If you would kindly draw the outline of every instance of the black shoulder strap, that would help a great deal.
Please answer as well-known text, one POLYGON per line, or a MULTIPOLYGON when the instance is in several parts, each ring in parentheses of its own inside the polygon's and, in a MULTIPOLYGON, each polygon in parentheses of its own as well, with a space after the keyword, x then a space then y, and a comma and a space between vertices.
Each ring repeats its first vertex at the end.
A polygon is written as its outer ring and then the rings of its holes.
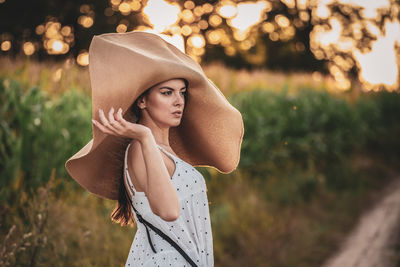
POLYGON ((143 223, 146 229, 148 240, 152 249, 154 253, 157 253, 151 241, 150 235, 147 226, 149 227, 158 234, 162 237, 174 247, 189 263, 189 264, 194 267, 198 267, 197 266, 189 256, 180 248, 178 244, 177 244, 168 236, 156 227, 154 226, 143 218, 134 207, 131 201, 130 197, 127 192, 124 183, 125 193, 127 198, 131 206, 135 212, 139 221, 139 222, 143 223))

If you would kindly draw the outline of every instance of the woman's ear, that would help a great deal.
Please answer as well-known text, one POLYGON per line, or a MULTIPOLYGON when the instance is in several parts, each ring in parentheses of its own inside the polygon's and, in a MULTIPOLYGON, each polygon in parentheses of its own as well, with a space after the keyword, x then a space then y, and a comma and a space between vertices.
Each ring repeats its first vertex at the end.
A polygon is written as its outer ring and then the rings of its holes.
POLYGON ((145 96, 142 96, 138 99, 137 104, 138 108, 140 109, 144 109, 146 106, 145 96))

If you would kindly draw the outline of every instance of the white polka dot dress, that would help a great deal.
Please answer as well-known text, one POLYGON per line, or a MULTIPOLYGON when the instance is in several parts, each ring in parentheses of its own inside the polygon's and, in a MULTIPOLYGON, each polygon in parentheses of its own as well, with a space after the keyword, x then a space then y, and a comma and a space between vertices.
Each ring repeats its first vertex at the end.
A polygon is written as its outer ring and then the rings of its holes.
MULTIPOLYGON (((138 192, 134 187, 129 177, 127 161, 127 154, 130 143, 125 152, 125 159, 124 168, 125 174, 125 184, 129 186, 128 191, 135 209, 141 214, 143 218, 166 234, 179 245, 196 264, 198 266, 210 267, 214 266, 213 247, 213 243, 206 185, 204 178, 194 167, 157 145, 160 149, 174 160, 176 167, 171 180, 176 190, 180 204, 180 214, 177 220, 169 222, 164 220, 152 212, 147 198, 144 192, 138 192)), ((125 266, 127 267, 136 266, 171 266, 178 267, 183 266, 190 267, 190 265, 185 259, 173 246, 152 230, 148 228, 153 245, 157 253, 154 253, 150 246, 145 227, 138 219, 134 211, 133 212, 138 228, 133 240, 125 266)))

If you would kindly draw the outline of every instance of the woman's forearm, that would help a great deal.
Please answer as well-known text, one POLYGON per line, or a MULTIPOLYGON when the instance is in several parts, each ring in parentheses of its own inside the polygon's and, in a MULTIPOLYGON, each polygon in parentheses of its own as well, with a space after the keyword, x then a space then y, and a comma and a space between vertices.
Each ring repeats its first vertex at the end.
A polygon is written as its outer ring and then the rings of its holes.
POLYGON ((180 210, 178 197, 175 189, 171 181, 169 173, 166 167, 160 151, 152 134, 150 133, 145 135, 140 141, 144 160, 145 161, 147 176, 147 185, 146 194, 151 208, 153 212, 165 220, 169 221, 176 220, 179 215, 179 210, 180 210))

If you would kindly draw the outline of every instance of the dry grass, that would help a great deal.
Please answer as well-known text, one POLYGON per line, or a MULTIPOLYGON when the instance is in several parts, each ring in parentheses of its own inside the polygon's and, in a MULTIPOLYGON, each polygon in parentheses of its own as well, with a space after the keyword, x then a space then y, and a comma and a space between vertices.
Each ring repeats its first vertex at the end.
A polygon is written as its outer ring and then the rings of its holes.
POLYGON ((331 85, 332 81, 330 77, 317 73, 312 74, 305 72, 299 72, 287 73, 275 71, 275 72, 263 69, 254 70, 250 71, 245 69, 239 70, 231 69, 222 64, 215 63, 203 67, 206 74, 221 90, 226 95, 233 93, 245 91, 250 91, 256 89, 266 89, 278 92, 284 87, 287 86, 290 92, 295 93, 300 87, 325 88, 335 90, 331 85))
MULTIPOLYGON (((293 180, 285 171, 291 168, 287 163, 283 169, 270 168, 277 171, 264 177, 260 183, 252 182, 256 179, 240 169, 228 175, 219 174, 213 169, 208 169, 211 177, 207 182, 214 242, 215 266, 317 266, 329 253, 355 218, 366 200, 368 192, 333 192, 317 187, 309 201, 305 202, 297 201, 293 180), (292 201, 285 205, 280 205, 278 192, 292 201)), ((22 192, 14 203, 0 203, 0 214, 4 219, 0 223, 0 266, 60 266, 120 266, 124 264, 135 232, 135 228, 120 226, 111 222, 109 216, 116 202, 101 199, 71 185, 73 181, 68 177, 54 177, 54 171, 51 180, 33 193, 22 192)), ((221 89, 225 95, 257 88, 278 91, 287 86, 292 94, 302 86, 309 86, 317 89, 330 82, 317 75, 296 73, 288 74, 258 70, 250 72, 244 70, 236 71, 221 65, 210 65, 204 67, 205 72, 221 89)), ((0 58, 1 74, 19 72, 11 75, 28 85, 37 84, 51 95, 57 95, 74 86, 90 95, 90 84, 87 68, 82 68, 70 63, 41 63, 0 58)), ((386 173, 366 173, 372 180, 381 182, 386 173)), ((297 177, 309 175, 304 168, 296 169, 297 177)), ((370 191, 379 189, 371 186, 370 191)), ((267 160, 264 164, 274 164, 267 160)))
POLYGON ((57 185, 61 184, 63 179, 52 179, 44 186, 37 189, 32 196, 22 193, 18 204, 8 208, 4 215, 7 219, 0 229, 4 232, 4 227, 11 224, 3 241, 0 245, 0 266, 59 266, 62 262, 63 266, 120 266, 125 262, 130 245, 137 227, 122 227, 110 221, 109 214, 115 205, 113 201, 104 200, 80 190, 68 190, 68 186, 64 186, 63 192, 57 192, 57 185))
MULTIPOLYGON (((287 86, 290 92, 296 93, 298 89, 303 87, 324 88, 333 92, 339 92, 335 86, 332 77, 326 76, 316 72, 312 74, 304 72, 295 72, 291 73, 277 72, 261 69, 249 71, 244 69, 240 70, 231 69, 220 63, 215 63, 203 66, 204 71, 209 78, 216 84, 225 95, 229 95, 236 92, 247 91, 255 89, 266 89, 276 91, 280 91, 283 87, 287 86)), ((7 57, 0 57, 0 66, 4 66, 0 70, 0 74, 9 74, 14 72, 19 68, 23 67, 20 73, 20 79, 31 84, 39 84, 43 90, 53 94, 58 94, 72 87, 78 88, 90 94, 90 81, 88 68, 79 66, 75 63, 73 58, 60 62, 36 62, 21 58, 15 60, 7 57)))

